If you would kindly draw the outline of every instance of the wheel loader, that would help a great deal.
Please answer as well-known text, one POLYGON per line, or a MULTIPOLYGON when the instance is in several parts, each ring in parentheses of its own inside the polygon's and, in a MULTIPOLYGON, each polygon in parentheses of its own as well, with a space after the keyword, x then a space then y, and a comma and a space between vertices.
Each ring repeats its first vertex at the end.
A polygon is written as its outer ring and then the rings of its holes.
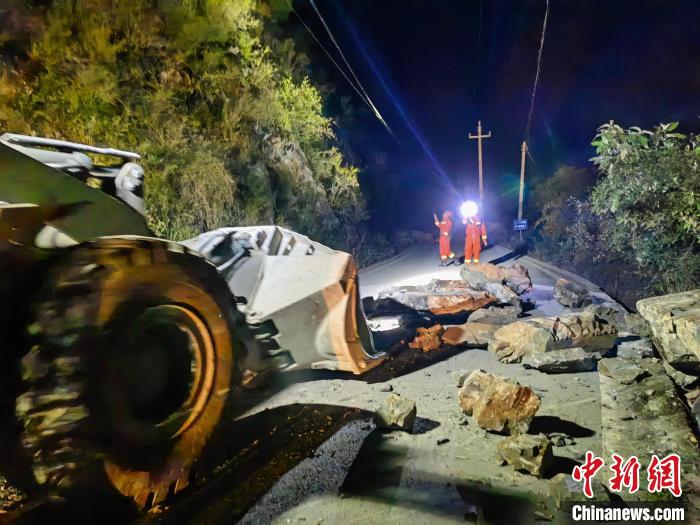
POLYGON ((274 226, 223 228, 184 242, 157 239, 149 229, 143 215, 144 172, 137 153, 9 133, 0 137, 0 325, 5 363, 0 376, 0 416, 5 429, 17 428, 17 441, 37 481, 53 494, 89 485, 97 477, 145 509, 184 489, 227 405, 236 402, 236 389, 242 372, 285 371, 301 368, 323 368, 360 374, 381 363, 384 354, 374 349, 358 296, 357 268, 349 255, 321 245, 300 234, 274 226))

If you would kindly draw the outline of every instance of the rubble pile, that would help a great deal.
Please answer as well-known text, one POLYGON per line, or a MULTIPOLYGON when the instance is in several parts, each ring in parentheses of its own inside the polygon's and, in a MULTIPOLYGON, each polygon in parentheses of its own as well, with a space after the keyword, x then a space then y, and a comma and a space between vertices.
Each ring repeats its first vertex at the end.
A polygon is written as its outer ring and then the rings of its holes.
POLYGON ((465 379, 458 395, 458 403, 465 414, 473 416, 474 421, 479 427, 489 431, 498 432, 504 432, 512 435, 527 432, 531 421, 540 406, 540 400, 533 390, 516 382, 504 378, 481 370, 476 370, 465 379))
POLYGON ((553 292, 553 296, 556 301, 566 307, 577 308, 583 307, 589 305, 592 301, 591 295, 587 289, 581 285, 562 278, 556 282, 553 292))
POLYGON ((524 356, 534 354, 542 353, 564 348, 580 347, 587 351, 592 352, 611 349, 617 334, 617 328, 591 312, 581 312, 557 317, 546 317, 523 320, 502 327, 494 333, 493 340, 488 344, 489 351, 494 352, 500 361, 509 363, 514 362, 520 362, 524 356))

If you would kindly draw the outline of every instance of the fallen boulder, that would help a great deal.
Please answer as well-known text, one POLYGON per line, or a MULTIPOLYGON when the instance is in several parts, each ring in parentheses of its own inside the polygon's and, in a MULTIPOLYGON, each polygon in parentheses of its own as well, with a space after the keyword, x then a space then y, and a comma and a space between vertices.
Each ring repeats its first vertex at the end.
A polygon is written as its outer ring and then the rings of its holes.
POLYGON ((464 414, 471 415, 477 402, 487 386, 497 381, 504 381, 500 377, 482 370, 475 370, 461 380, 460 389, 458 393, 458 402, 464 414))
POLYGON ((472 288, 481 290, 488 283, 504 285, 517 294, 522 294, 532 289, 532 283, 527 268, 519 264, 515 264, 509 267, 503 266, 499 266, 488 263, 476 263, 472 264, 466 264, 461 268, 460 273, 461 278, 472 288))
POLYGON ((525 433, 528 429, 531 421, 540 406, 540 399, 531 388, 500 378, 487 384, 475 404, 472 413, 475 422, 479 427, 489 431, 502 432, 513 434, 525 433))
POLYGON ((419 327, 417 329, 417 335, 414 340, 409 343, 409 348, 416 349, 420 349, 425 352, 439 349, 442 344, 442 337, 444 330, 440 323, 429 328, 419 327))
POLYGON ((635 382, 645 376, 645 371, 639 366, 631 361, 619 358, 606 358, 601 360, 598 364, 599 373, 624 385, 629 385, 635 382))
POLYGON ((643 299, 637 302, 637 309, 649 326, 656 346, 663 359, 675 368, 684 373, 696 376, 700 375, 700 288, 692 291, 643 299))
POLYGON ((592 299, 588 290, 581 285, 565 279, 559 279, 555 284, 553 294, 555 300, 564 306, 578 308, 586 306, 590 304, 592 299))
POLYGON ((626 328, 625 316, 628 315, 624 307, 618 303, 606 301, 602 303, 596 303, 587 305, 584 310, 595 314, 608 322, 617 326, 619 331, 625 331, 627 327, 626 328))
POLYGON ((378 428, 387 429, 397 429, 407 431, 412 431, 417 415, 417 410, 415 402, 398 394, 394 393, 387 397, 383 405, 375 414, 375 423, 378 428))
POLYGON ((634 340, 618 342, 616 353, 617 357, 628 359, 633 359, 650 358, 654 357, 654 352, 652 344, 650 340, 646 338, 642 338, 634 340))
POLYGON ((497 443, 496 447, 498 455, 502 462, 511 466, 518 471, 528 473, 538 477, 542 477, 550 471, 553 464, 552 444, 545 434, 534 435, 521 434, 504 438, 497 443))
POLYGON ((522 310, 520 297, 507 287, 501 284, 495 283, 485 283, 480 285, 479 290, 485 292, 489 295, 496 298, 498 304, 505 305, 510 305, 518 311, 518 316, 522 310))
POLYGON ((522 310, 522 308, 518 305, 506 305, 502 306, 492 306, 479 309, 470 314, 467 323, 479 323, 497 325, 505 325, 516 321, 522 310))
POLYGON ((518 295, 528 292, 532 289, 532 282, 527 268, 520 264, 516 263, 509 266, 505 267, 505 275, 504 284, 518 295))
POLYGON ((578 347, 591 351, 610 349, 613 345, 617 332, 617 328, 590 312, 580 312, 557 317, 546 317, 523 320, 502 327, 494 333, 493 340, 488 344, 489 351, 494 352, 499 360, 503 362, 520 362, 523 356, 531 354, 541 353, 563 348, 578 347))
POLYGON ((566 373, 581 372, 595 370, 597 361, 600 357, 595 353, 587 352, 581 348, 576 347, 567 349, 555 350, 543 353, 530 354, 523 357, 522 363, 525 368, 530 368, 537 369, 546 373, 566 373))
POLYGON ((452 346, 468 345, 485 348, 492 339, 495 332, 499 327, 498 325, 481 323, 468 323, 457 325, 447 326, 442 336, 442 343, 452 346))
POLYGON ((497 303, 497 299, 484 291, 471 289, 463 281, 455 280, 439 280, 435 279, 426 285, 410 286, 393 286, 381 288, 378 293, 378 300, 391 299, 403 305, 418 311, 428 311, 437 315, 452 314, 462 312, 471 312, 488 305, 497 303))

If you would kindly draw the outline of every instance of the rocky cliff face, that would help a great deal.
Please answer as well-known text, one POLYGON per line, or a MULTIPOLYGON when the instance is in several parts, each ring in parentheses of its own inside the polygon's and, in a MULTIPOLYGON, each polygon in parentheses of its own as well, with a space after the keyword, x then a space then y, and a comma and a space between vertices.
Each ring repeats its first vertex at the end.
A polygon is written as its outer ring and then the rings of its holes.
POLYGON ((293 211, 301 204, 302 195, 306 195, 305 204, 311 204, 315 213, 319 220, 337 224, 337 219, 332 210, 324 188, 319 181, 315 178, 306 155, 298 144, 273 135, 267 135, 262 142, 262 149, 274 199, 279 208, 286 208, 293 211))

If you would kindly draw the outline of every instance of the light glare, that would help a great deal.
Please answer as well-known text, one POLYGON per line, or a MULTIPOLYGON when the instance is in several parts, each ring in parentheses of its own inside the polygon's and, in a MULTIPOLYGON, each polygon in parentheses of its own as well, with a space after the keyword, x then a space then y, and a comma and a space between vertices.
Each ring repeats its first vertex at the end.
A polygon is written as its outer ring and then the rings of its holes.
POLYGON ((473 201, 466 201, 461 205, 460 209, 461 215, 467 218, 477 215, 478 211, 478 205, 473 201))

